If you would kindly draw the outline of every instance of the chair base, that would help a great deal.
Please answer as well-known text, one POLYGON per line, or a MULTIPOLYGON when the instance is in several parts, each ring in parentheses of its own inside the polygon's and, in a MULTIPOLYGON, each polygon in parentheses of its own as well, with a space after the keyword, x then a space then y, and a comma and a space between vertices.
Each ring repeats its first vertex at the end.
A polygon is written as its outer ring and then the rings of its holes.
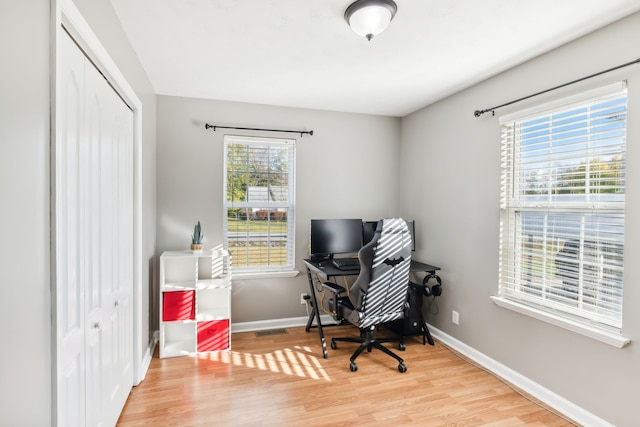
POLYGON ((350 369, 353 373, 358 369, 355 360, 366 348, 369 353, 374 348, 379 350, 392 357, 398 361, 398 368, 399 372, 404 373, 407 369, 402 358, 381 344, 384 342, 399 342, 400 349, 404 351, 404 343, 402 338, 398 339, 376 339, 374 336, 374 328, 364 330, 360 329, 360 338, 350 337, 339 337, 331 339, 331 348, 335 350, 337 347, 336 341, 345 342, 360 343, 360 345, 355 351, 350 358, 350 369))

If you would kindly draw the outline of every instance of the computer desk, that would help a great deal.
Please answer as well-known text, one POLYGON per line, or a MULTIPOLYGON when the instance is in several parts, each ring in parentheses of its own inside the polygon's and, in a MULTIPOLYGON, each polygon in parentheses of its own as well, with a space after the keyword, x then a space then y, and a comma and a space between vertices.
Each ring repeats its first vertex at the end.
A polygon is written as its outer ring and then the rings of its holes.
MULTIPOLYGON (((319 307, 316 294, 314 287, 312 274, 316 274, 321 280, 326 281, 332 278, 348 276, 355 276, 359 275, 359 269, 353 270, 341 270, 334 266, 331 260, 326 260, 318 261, 304 258, 310 290, 311 304, 311 309, 305 331, 309 332, 312 327, 313 321, 315 319, 322 347, 324 358, 328 358, 328 352, 322 326, 319 307)), ((434 266, 417 261, 411 260, 410 272, 423 272, 429 274, 434 274, 441 267, 434 266)), ((424 335, 431 345, 434 345, 433 340, 421 315, 422 327, 424 335)))

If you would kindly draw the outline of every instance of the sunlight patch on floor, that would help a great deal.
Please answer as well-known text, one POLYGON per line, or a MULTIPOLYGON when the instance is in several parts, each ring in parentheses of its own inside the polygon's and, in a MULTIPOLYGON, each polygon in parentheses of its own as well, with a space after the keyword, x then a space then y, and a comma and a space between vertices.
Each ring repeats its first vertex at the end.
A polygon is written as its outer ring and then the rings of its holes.
POLYGON ((244 366, 265 371, 269 371, 286 375, 325 381, 330 382, 331 380, 329 376, 321 365, 317 357, 313 356, 310 347, 306 346, 295 346, 292 348, 283 348, 270 353, 262 354, 246 353, 242 353, 234 351, 220 351, 198 356, 198 358, 219 362, 236 366, 244 366))

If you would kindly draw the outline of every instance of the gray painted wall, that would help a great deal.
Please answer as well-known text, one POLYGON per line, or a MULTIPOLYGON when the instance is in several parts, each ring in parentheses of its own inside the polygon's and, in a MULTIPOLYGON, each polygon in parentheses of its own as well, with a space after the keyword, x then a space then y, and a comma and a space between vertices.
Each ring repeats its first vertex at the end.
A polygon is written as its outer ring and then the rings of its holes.
MULTIPOLYGON (((0 356, 0 426, 51 426, 52 390, 50 258, 49 186, 50 100, 50 9, 55 6, 48 0, 29 0, 4 4, 0 16, 0 42, 2 57, 0 68, 0 172, 0 199, 4 201, 0 216, 0 274, 3 296, 0 300, 0 337, 4 344, 0 356)), ((76 0, 79 8, 129 82, 143 102, 143 191, 143 257, 151 263, 155 252, 155 98, 147 78, 123 33, 108 0, 76 0)), ((143 295, 148 300, 151 271, 156 270, 151 267, 143 272, 143 295)), ((148 346, 149 336, 144 336, 138 344, 142 350, 148 346)), ((143 310, 147 311, 150 305, 144 304, 143 310)))
POLYGON ((49 424, 51 401, 51 335, 49 273, 49 17, 49 0, 31 0, 23 2, 13 2, 0 13, 0 50, 2 57, 0 68, 0 200, 4 201, 0 214, 0 277, 2 284, 2 297, 0 301, 0 337, 3 343, 0 353, 0 425, 27 426, 45 426, 49 424))
POLYGON ((474 110, 492 107, 637 59, 639 50, 632 48, 640 38, 640 13, 628 18, 435 104, 403 118, 400 190, 403 214, 415 217, 420 221, 420 241, 427 242, 415 255, 443 267, 444 292, 438 303, 440 312, 427 320, 441 330, 591 412, 618 426, 638 425, 636 406, 640 388, 640 350, 636 342, 640 337, 640 295, 637 284, 640 280, 640 232, 637 219, 640 213, 640 64, 518 104, 478 118, 473 117, 474 110), (498 117, 531 105, 624 79, 628 80, 629 93, 625 270, 624 335, 633 341, 627 348, 619 349, 498 307, 488 297, 497 294, 500 166, 500 135, 498 117), (460 312, 460 323, 457 327, 451 321, 451 310, 460 312))
POLYGON ((236 323, 303 316, 307 313, 300 303, 300 293, 309 291, 302 261, 308 252, 310 219, 346 217, 376 219, 397 214, 399 210, 398 192, 400 120, 396 118, 186 98, 159 96, 157 105, 158 143, 158 252, 188 249, 194 224, 201 220, 207 248, 222 244, 223 138, 225 132, 239 135, 241 131, 219 130, 205 130, 204 122, 217 125, 276 129, 313 130, 314 136, 276 133, 243 132, 247 134, 297 138, 296 223, 296 267, 301 273, 296 278, 260 279, 245 280, 234 278, 232 298, 232 322, 236 323), (353 189, 348 192, 339 190, 340 184, 349 184, 353 189))

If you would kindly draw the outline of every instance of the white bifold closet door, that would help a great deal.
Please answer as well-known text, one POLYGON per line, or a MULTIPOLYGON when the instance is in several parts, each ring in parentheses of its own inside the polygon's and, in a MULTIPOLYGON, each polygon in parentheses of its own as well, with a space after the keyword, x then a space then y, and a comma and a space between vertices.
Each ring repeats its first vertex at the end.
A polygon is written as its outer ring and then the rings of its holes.
POLYGON ((69 36, 65 33, 60 43, 57 92, 55 157, 53 167, 55 178, 54 198, 55 214, 55 261, 56 396, 57 426, 114 426, 133 385, 133 314, 132 310, 133 268, 133 113, 69 36))

